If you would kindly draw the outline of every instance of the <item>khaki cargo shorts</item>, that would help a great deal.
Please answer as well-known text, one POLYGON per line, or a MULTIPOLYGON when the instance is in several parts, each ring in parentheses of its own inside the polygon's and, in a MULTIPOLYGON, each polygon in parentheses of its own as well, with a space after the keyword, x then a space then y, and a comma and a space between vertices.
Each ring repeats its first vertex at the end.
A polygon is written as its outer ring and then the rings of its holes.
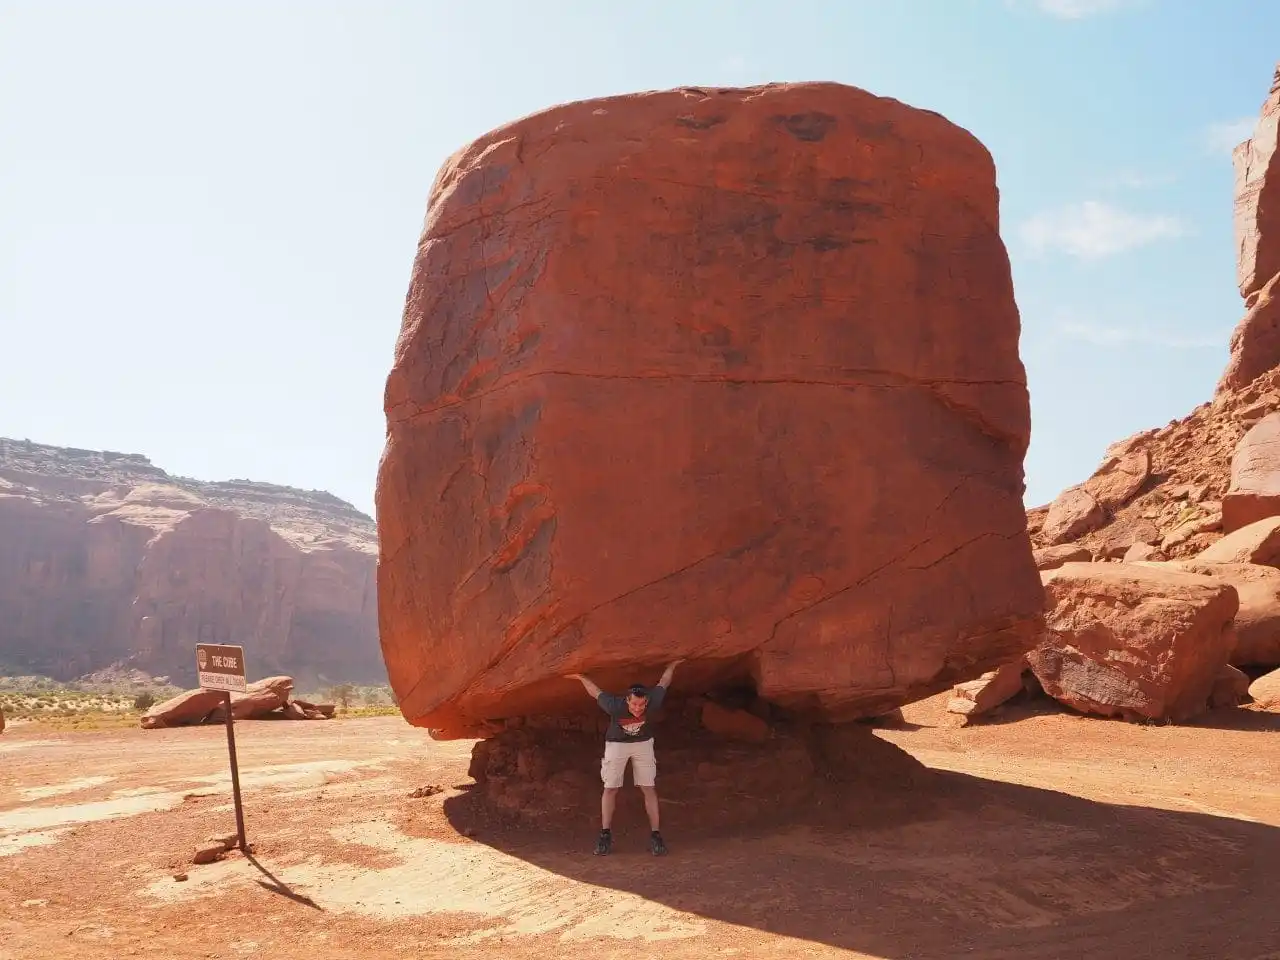
POLYGON ((617 789, 623 787, 626 765, 631 761, 633 780, 637 787, 651 787, 655 785, 657 767, 653 739, 631 743, 606 741, 601 767, 601 775, 604 787, 608 789, 617 789))

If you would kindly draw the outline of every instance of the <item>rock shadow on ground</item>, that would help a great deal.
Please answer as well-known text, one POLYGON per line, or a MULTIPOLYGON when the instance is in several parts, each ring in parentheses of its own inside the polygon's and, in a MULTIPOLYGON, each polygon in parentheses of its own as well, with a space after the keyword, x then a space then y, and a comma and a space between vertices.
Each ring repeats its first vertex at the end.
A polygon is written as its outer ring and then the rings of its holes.
MULTIPOLYGON (((866 729, 844 741, 845 756, 833 774, 820 757, 807 802, 747 803, 731 786, 698 786, 698 766, 687 769, 691 744, 676 744, 659 776, 669 857, 650 856, 643 810, 630 780, 619 801, 613 856, 593 857, 598 789, 594 781, 574 779, 548 793, 505 784, 506 806, 494 802, 485 782, 443 803, 452 827, 513 858, 628 899, 637 897, 696 916, 892 960, 952 960, 957 956, 1002 960, 1202 957, 1271 960, 1280 942, 1280 918, 1272 903, 1280 876, 1280 827, 1203 814, 1104 803, 1057 792, 929 768, 866 729)), ((570 740, 563 754, 583 761, 589 779, 591 756, 570 740)), ((783 743, 778 769, 793 774, 797 762, 783 743)), ((743 769, 759 772, 763 748, 743 769)))

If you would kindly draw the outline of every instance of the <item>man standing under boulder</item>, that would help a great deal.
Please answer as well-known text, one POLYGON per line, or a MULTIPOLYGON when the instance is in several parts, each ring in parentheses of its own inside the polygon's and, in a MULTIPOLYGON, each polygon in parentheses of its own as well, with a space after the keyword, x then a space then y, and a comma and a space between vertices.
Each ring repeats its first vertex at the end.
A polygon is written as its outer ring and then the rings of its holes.
POLYGON ((578 681, 612 719, 608 729, 601 769, 603 788, 601 803, 602 828, 594 852, 597 856, 610 854, 612 843, 611 824, 618 792, 622 787, 627 764, 631 761, 634 783, 641 790, 651 830, 650 849, 654 856, 664 855, 667 850, 660 833, 659 801, 655 785, 657 767, 649 712, 660 708, 677 666, 684 661, 679 659, 668 665, 656 686, 648 688, 641 684, 632 685, 624 696, 606 693, 583 674, 571 674, 567 677, 578 681))

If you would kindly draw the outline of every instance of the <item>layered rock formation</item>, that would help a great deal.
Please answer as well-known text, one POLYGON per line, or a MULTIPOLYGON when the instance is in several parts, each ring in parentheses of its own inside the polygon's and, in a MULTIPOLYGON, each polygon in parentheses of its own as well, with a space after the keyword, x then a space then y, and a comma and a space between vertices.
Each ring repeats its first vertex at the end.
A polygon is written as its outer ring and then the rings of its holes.
POLYGON ((7 668, 71 679, 116 662, 187 682, 194 681, 194 644, 201 641, 243 644, 251 674, 288 673, 311 682, 321 679, 377 682, 385 677, 377 641, 375 579, 376 543, 372 520, 331 495, 244 481, 207 483, 172 477, 140 456, 60 448, 0 438, 0 659, 7 668))
POLYGON ((687 656, 679 686, 694 692, 746 681, 770 702, 833 721, 881 713, 1020 655, 1038 632, 1043 602, 1020 501, 1030 416, 1009 265, 999 233, 994 164, 978 140, 938 115, 834 83, 735 89, 686 89, 563 105, 489 133, 447 161, 433 188, 385 399, 389 433, 378 481, 380 633, 391 679, 406 718, 448 737, 475 731, 484 720, 581 707, 585 698, 562 674, 585 669, 604 684, 654 678, 665 660, 687 656))
POLYGON ((1240 292, 1248 311, 1231 338, 1231 358, 1219 385, 1219 391, 1239 389, 1280 364, 1280 300, 1275 297, 1280 279, 1280 154, 1277 149, 1280 132, 1280 71, 1278 67, 1252 137, 1233 150, 1235 178, 1234 230, 1238 260, 1237 271, 1240 292))

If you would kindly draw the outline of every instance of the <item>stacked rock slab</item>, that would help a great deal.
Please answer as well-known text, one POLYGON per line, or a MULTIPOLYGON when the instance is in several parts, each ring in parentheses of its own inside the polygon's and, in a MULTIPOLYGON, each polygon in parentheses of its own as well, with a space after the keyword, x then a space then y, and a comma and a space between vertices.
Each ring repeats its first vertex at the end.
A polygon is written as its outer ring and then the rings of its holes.
POLYGON ((571 709, 585 698, 562 674, 585 669, 604 685, 655 678, 665 660, 687 656, 679 684, 690 693, 748 681, 770 702, 831 721, 878 714, 1017 657, 1035 638, 1043 605, 1020 500, 1030 415, 1009 266, 999 232, 994 165, 979 141, 937 114, 826 82, 741 89, 685 89, 566 104, 484 135, 446 162, 433 188, 385 397, 388 433, 378 481, 380 635, 390 678, 405 717, 444 736, 465 735, 487 720, 571 709))

